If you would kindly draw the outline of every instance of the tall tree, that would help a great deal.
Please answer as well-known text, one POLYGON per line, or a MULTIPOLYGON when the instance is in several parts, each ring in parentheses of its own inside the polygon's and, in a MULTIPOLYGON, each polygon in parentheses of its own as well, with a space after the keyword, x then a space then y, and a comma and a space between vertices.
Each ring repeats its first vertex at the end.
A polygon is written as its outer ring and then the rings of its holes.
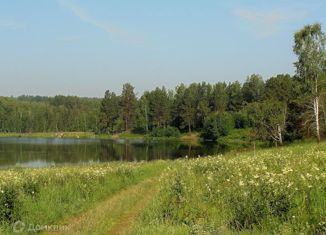
POLYGON ((271 101, 257 102, 249 104, 246 108, 251 124, 255 129, 255 133, 263 140, 273 141, 277 145, 283 145, 283 139, 285 127, 286 114, 284 111, 284 107, 282 103, 277 101, 271 101))
POLYGON ((160 88, 157 87, 155 90, 150 93, 150 100, 149 104, 150 108, 150 114, 151 120, 153 125, 157 127, 164 127, 169 123, 171 114, 171 104, 172 102, 167 91, 164 87, 160 88))
POLYGON ((261 76, 256 74, 254 74, 249 77, 248 77, 246 81, 243 85, 242 90, 244 101, 248 103, 262 101, 264 98, 264 82, 261 76))
POLYGON ((138 101, 137 103, 136 116, 136 120, 135 124, 134 131, 138 133, 147 133, 149 130, 149 92, 146 91, 141 97, 138 101))
POLYGON ((280 74, 275 77, 272 77, 266 81, 265 86, 265 91, 266 99, 270 99, 277 100, 281 102, 287 103, 292 99, 296 92, 294 88, 295 88, 294 80, 292 79, 290 75, 286 74, 285 75, 281 74, 280 74))
POLYGON ((226 91, 226 84, 224 83, 219 82, 213 86, 211 93, 211 97, 210 102, 212 111, 214 112, 218 112, 220 113, 225 111, 228 101, 228 97, 226 91))
POLYGON ((187 88, 183 95, 182 100, 180 114, 183 121, 184 126, 188 127, 188 132, 191 133, 191 128, 193 127, 196 113, 196 105, 195 101, 196 97, 195 98, 196 90, 196 84, 194 83, 187 88))
POLYGON ((231 83, 227 86, 226 91, 227 91, 228 99, 227 110, 230 111, 240 111, 241 108, 243 103, 243 97, 241 88, 241 84, 237 81, 232 83, 231 83))
POLYGON ((198 128, 203 128, 205 122, 206 116, 207 118, 210 112, 209 101, 212 88, 211 85, 207 84, 204 82, 200 83, 197 84, 196 95, 195 103, 196 103, 195 127, 198 128))
POLYGON ((320 90, 319 88, 320 84, 320 80, 325 72, 326 56, 325 47, 326 39, 325 35, 322 31, 320 24, 315 24, 311 25, 307 25, 302 29, 294 34, 294 45, 293 52, 298 56, 298 60, 295 64, 297 70, 297 74, 301 79, 306 89, 307 94, 311 97, 312 101, 312 105, 314 118, 314 124, 316 135, 317 143, 321 142, 320 141, 320 136, 319 109, 320 105, 319 102, 320 90))
POLYGON ((101 102, 99 122, 100 126, 100 129, 102 133, 112 133, 116 130, 115 129, 116 122, 119 117, 119 112, 120 108, 119 104, 120 100, 118 96, 113 92, 110 92, 108 89, 105 93, 105 96, 101 102))
POLYGON ((186 91, 186 86, 182 83, 176 87, 175 90, 172 105, 172 125, 180 129, 184 129, 185 128, 182 116, 181 115, 183 103, 183 98, 186 91))
POLYGON ((127 83, 123 85, 123 87, 121 96, 122 114, 122 119, 123 117, 125 131, 129 131, 132 126, 133 126, 133 122, 135 117, 136 104, 137 100, 134 92, 134 88, 131 84, 127 83))

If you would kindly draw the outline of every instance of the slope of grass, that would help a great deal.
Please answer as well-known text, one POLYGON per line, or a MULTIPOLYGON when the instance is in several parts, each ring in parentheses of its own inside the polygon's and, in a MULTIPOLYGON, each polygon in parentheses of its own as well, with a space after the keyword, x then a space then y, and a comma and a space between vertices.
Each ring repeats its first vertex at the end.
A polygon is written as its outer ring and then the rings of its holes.
POLYGON ((149 208, 144 211, 134 224, 132 234, 283 234, 326 234, 326 143, 320 145, 312 144, 299 144, 282 148, 257 151, 255 155, 251 153, 232 154, 198 159, 178 160, 163 175, 161 179, 161 190, 149 208))
POLYGON ((130 222, 136 217, 141 209, 146 206, 153 196, 152 194, 156 192, 157 184, 157 178, 150 178, 152 179, 145 180, 137 184, 135 184, 98 203, 95 207, 75 217, 72 217, 62 223, 69 225, 69 229, 53 233, 54 234, 97 234, 95 235, 104 234, 125 234, 128 230, 130 222))
POLYGON ((120 163, 98 164, 86 166, 77 166, 61 167, 38 169, 17 169, 0 171, 0 229, 4 233, 13 233, 11 226, 15 221, 22 221, 27 225, 31 224, 36 225, 54 225, 65 218, 77 215, 88 209, 93 207, 101 201, 130 186, 138 183, 144 180, 159 175, 168 162, 159 161, 147 163, 120 163))

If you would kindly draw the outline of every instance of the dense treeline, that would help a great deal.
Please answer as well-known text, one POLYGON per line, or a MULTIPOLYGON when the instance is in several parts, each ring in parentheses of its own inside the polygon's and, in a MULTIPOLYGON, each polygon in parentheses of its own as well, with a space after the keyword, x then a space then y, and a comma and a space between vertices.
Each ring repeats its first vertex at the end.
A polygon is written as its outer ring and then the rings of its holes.
POLYGON ((100 130, 104 133, 113 133, 130 130, 142 133, 163 133, 167 131, 156 131, 174 128, 183 132, 200 131, 204 139, 215 140, 222 136, 228 135, 229 131, 234 128, 251 128, 252 138, 282 144, 284 140, 291 141, 312 135, 316 135, 318 143, 321 135, 325 134, 326 114, 326 95, 325 91, 326 57, 325 47, 326 39, 320 24, 306 26, 294 35, 294 44, 293 51, 298 56, 298 60, 295 64, 297 70, 295 76, 281 74, 264 81, 260 75, 256 74, 249 76, 243 84, 236 82, 228 83, 220 82, 215 84, 199 83, 193 83, 188 86, 181 84, 173 90, 167 90, 163 87, 145 93, 137 100, 133 87, 129 84, 124 84, 121 96, 117 95, 113 92, 107 91, 101 104, 100 117, 100 130))
POLYGON ((86 98, 82 98, 70 96, 56 96, 52 98, 36 96, 21 96, 17 98, 0 97, 0 132, 17 132, 21 133, 32 132, 82 131, 97 131, 98 123, 98 112, 100 103, 100 99, 86 98))
POLYGON ((130 130, 139 133, 156 133, 158 129, 169 129, 173 127, 182 132, 202 132, 205 139, 215 140, 220 136, 226 136, 232 128, 253 128, 253 134, 261 139, 282 142, 283 138, 290 140, 301 138, 306 134, 303 124, 303 115, 304 103, 301 99, 301 87, 299 78, 288 75, 280 75, 270 78, 265 82, 261 76, 255 74, 248 77, 246 81, 242 84, 236 81, 228 84, 221 82, 214 84, 204 83, 193 83, 188 86, 182 84, 176 87, 174 91, 165 89, 164 87, 145 92, 138 100, 130 84, 125 84, 121 95, 117 95, 113 92, 107 91, 101 103, 100 114, 100 130, 104 133, 117 133, 130 130), (278 138, 278 124, 281 129, 282 140, 278 138))
POLYGON ((325 48, 326 38, 319 24, 306 26, 294 35, 294 53, 299 57, 295 65, 297 70, 295 75, 281 74, 264 81, 261 75, 256 74, 250 75, 242 85, 237 81, 229 83, 221 82, 214 84, 204 83, 180 84, 173 90, 168 90, 163 87, 144 92, 141 96, 137 97, 131 84, 124 84, 120 96, 108 90, 102 100, 97 99, 57 96, 53 98, 24 96, 16 98, 0 98, 0 131, 30 132, 45 131, 90 131, 113 134, 125 131, 152 135, 156 137, 165 136, 179 136, 181 132, 201 132, 203 139, 216 141, 220 136, 227 136, 233 128, 247 128, 251 130, 250 134, 253 140, 258 139, 279 144, 308 136, 316 136, 319 143, 320 136, 326 134, 326 75, 326 57, 325 48))

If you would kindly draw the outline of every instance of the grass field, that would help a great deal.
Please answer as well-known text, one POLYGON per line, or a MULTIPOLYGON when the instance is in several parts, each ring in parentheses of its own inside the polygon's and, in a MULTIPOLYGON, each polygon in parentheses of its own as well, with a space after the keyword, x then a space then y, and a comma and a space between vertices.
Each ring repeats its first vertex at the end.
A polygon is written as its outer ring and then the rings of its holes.
MULTIPOLYGON (((171 161, 160 161, 145 163, 116 163, 36 169, 14 169, 0 171, 0 225, 2 233, 9 234, 13 233, 11 224, 20 220, 26 225, 66 225, 68 229, 58 234, 326 234, 326 143, 322 143, 318 146, 313 143, 302 143, 286 147, 261 150, 255 152, 231 153, 224 155, 193 159, 186 159, 171 161)), ((48 232, 43 227, 40 232, 48 232)))
POLYGON ((326 234, 326 144, 322 143, 319 147, 314 144, 300 144, 282 148, 257 151, 255 155, 251 152, 239 154, 233 154, 189 160, 178 160, 174 162, 173 167, 169 167, 161 177, 161 190, 149 206, 135 222, 132 234, 283 234, 326 234))
POLYGON ((26 225, 53 225, 60 224, 71 217, 76 216, 85 211, 96 206, 100 202, 118 193, 147 179, 158 176, 166 166, 168 162, 158 161, 154 163, 118 163, 102 164, 87 166, 76 166, 36 169, 16 169, 0 171, 0 226, 2 233, 9 234, 13 232, 11 224, 17 221, 21 221, 26 225))

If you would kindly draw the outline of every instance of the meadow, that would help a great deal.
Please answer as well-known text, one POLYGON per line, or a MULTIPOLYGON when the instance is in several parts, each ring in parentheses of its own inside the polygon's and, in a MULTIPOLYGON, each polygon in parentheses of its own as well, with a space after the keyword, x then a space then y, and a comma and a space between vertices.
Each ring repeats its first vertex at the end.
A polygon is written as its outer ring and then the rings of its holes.
POLYGON ((121 230, 128 234, 326 234, 326 142, 319 145, 312 143, 299 143, 288 147, 264 149, 239 153, 231 152, 224 155, 202 157, 195 159, 186 159, 133 163, 116 162, 112 163, 57 167, 38 169, 9 169, 0 171, 0 211, 1 231, 6 234, 12 233, 12 222, 22 221, 26 224, 34 224, 49 225, 54 224, 71 225, 70 230, 63 234, 108 234, 121 230))
POLYGON ((77 215, 94 206, 99 202, 129 187, 159 174, 161 170, 165 167, 166 163, 161 161, 153 163, 118 163, 83 165, 76 166, 54 167, 39 169, 10 169, 0 171, 0 232, 7 234, 12 233, 12 224, 17 221, 21 221, 26 225, 55 225, 67 218, 77 215))
POLYGON ((324 143, 319 146, 315 144, 299 144, 292 146, 238 154, 234 153, 220 156, 175 161, 174 165, 165 170, 161 177, 161 191, 134 224, 133 234, 326 234, 326 144, 324 143))

